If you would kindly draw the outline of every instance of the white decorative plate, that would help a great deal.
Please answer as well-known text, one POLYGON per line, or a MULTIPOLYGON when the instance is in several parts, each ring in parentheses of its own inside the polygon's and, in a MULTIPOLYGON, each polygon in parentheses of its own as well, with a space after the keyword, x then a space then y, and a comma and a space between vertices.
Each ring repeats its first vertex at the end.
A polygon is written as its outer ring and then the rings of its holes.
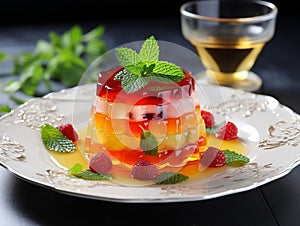
POLYGON ((35 98, 18 107, 10 113, 0 118, 0 164, 18 176, 26 180, 61 193, 89 198, 119 202, 178 202, 202 200, 213 198, 249 190, 270 182, 287 174, 300 163, 300 116, 271 97, 246 92, 242 92, 229 88, 210 85, 199 85, 202 109, 209 109, 221 120, 230 120, 236 123, 239 130, 239 137, 249 151, 250 163, 240 168, 229 168, 203 180, 193 180, 173 185, 131 186, 122 185, 109 181, 88 181, 69 177, 67 171, 60 167, 52 161, 40 138, 40 126, 46 123, 58 124, 64 122, 72 122, 76 128, 83 128, 87 126, 91 101, 95 91, 94 86, 84 85, 73 88, 51 93, 42 98, 35 98))

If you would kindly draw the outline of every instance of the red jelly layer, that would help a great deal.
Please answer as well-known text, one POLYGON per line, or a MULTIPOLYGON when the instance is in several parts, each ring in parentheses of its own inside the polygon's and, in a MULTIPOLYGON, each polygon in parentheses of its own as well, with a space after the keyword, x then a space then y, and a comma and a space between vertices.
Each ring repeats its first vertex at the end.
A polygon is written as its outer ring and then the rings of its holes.
POLYGON ((123 89, 119 80, 114 80, 115 75, 120 71, 125 68, 121 66, 115 66, 110 69, 99 74, 99 78, 97 84, 97 96, 105 99, 109 102, 117 102, 134 104, 143 105, 147 105, 151 104, 156 105, 180 100, 183 98, 189 97, 195 89, 195 82, 193 77, 189 71, 183 70, 184 74, 184 78, 180 81, 176 83, 175 82, 165 83, 161 82, 151 81, 144 87, 137 91, 133 93, 126 93, 123 89))

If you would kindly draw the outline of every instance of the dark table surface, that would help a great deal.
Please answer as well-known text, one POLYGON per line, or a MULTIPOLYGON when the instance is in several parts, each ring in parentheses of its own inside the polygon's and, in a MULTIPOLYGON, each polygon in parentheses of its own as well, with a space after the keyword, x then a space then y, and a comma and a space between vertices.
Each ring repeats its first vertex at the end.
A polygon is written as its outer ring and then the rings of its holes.
MULTIPOLYGON (((120 203, 95 200, 61 194, 28 182, 16 176, 4 168, 0 166, 0 225, 8 226, 47 225, 152 225, 258 225, 266 226, 273 225, 291 226, 300 224, 300 167, 296 167, 287 175, 269 183, 251 190, 208 200, 180 203, 120 203)), ((296 112, 300 113, 299 97, 300 93, 299 56, 299 30, 295 25, 295 21, 299 21, 300 16, 285 15, 278 18, 277 28, 274 38, 267 44, 254 67, 253 71, 261 75, 263 82, 263 87, 257 93, 273 96, 283 104, 289 107, 296 112)), ((180 20, 171 18, 162 20, 158 19, 138 20, 106 21, 82 23, 82 27, 87 30, 102 23, 106 26, 104 38, 109 48, 113 48, 121 44, 144 39, 152 33, 159 39, 179 44, 194 51, 193 47, 184 39, 180 31, 180 20)), ((74 23, 55 23, 44 25, 24 25, 0 26, 0 50, 12 54, 18 54, 24 51, 32 51, 38 39, 47 39, 49 31, 63 32, 74 23)), ((10 77, 11 64, 7 63, 0 66, 1 73, 0 82, 6 82, 10 77)), ((8 104, 13 108, 17 106, 4 95, 0 95, 0 104, 8 104)))

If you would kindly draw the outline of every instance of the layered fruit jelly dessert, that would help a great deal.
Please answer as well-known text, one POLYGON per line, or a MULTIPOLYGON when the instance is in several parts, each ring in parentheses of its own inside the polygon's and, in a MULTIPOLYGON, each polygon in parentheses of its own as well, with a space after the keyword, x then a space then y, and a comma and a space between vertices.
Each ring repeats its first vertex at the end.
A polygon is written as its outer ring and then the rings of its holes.
POLYGON ((124 68, 121 66, 115 66, 109 70, 100 73, 95 97, 92 105, 88 133, 90 141, 90 145, 87 151, 89 157, 99 151, 104 151, 109 153, 113 157, 123 163, 131 165, 135 164, 140 159, 146 159, 155 164, 164 165, 172 165, 176 166, 184 164, 190 159, 197 159, 199 148, 205 144, 205 126, 200 111, 200 105, 198 99, 198 95, 195 89, 195 82, 193 77, 188 71, 184 71, 184 77, 179 83, 161 84, 160 82, 152 81, 147 85, 141 89, 133 93, 127 93, 122 89, 120 81, 114 79, 115 75, 124 68), (149 150, 142 150, 141 146, 142 136, 147 137, 147 133, 156 138, 155 145, 149 141, 149 150), (152 150, 156 148, 157 144, 157 152, 152 150))
MULTIPOLYGON (((85 155, 90 159, 95 153, 104 152, 108 154, 115 163, 120 163, 128 166, 132 166, 140 160, 146 160, 160 168, 167 166, 172 166, 176 167, 185 165, 188 161, 199 160, 199 149, 205 146, 206 141, 205 132, 205 125, 201 115, 199 99, 194 78, 188 70, 180 69, 182 73, 182 77, 175 82, 170 80, 167 82, 166 76, 161 76, 162 80, 155 77, 162 69, 155 69, 153 65, 160 65, 153 63, 148 63, 147 71, 153 70, 154 79, 146 79, 133 75, 128 81, 122 77, 130 73, 127 66, 118 65, 100 73, 98 79, 96 93, 92 104, 87 135, 85 155), (137 79, 131 85, 124 88, 133 79, 137 79), (135 86, 140 86, 139 89, 135 89, 135 86), (138 81, 139 77, 144 80, 138 81), (143 85, 139 85, 142 81, 143 85)), ((165 66, 163 62, 161 65, 165 66)))

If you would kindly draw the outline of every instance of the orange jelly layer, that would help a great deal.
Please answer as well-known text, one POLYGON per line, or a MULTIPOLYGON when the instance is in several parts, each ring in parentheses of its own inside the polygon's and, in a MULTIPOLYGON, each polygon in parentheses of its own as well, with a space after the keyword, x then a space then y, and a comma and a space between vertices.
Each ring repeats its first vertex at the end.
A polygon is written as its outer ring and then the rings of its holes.
POLYGON ((139 121, 128 119, 113 119, 107 114, 99 113, 97 111, 94 115, 94 124, 97 130, 101 129, 105 130, 107 134, 123 134, 130 135, 139 136, 143 130, 150 130, 153 134, 157 135, 168 134, 176 134, 181 133, 189 129, 193 128, 197 128, 201 122, 200 119, 201 119, 200 112, 200 107, 196 106, 195 112, 190 112, 183 115, 179 117, 174 118, 158 119, 160 118, 154 119, 146 119, 139 121))

